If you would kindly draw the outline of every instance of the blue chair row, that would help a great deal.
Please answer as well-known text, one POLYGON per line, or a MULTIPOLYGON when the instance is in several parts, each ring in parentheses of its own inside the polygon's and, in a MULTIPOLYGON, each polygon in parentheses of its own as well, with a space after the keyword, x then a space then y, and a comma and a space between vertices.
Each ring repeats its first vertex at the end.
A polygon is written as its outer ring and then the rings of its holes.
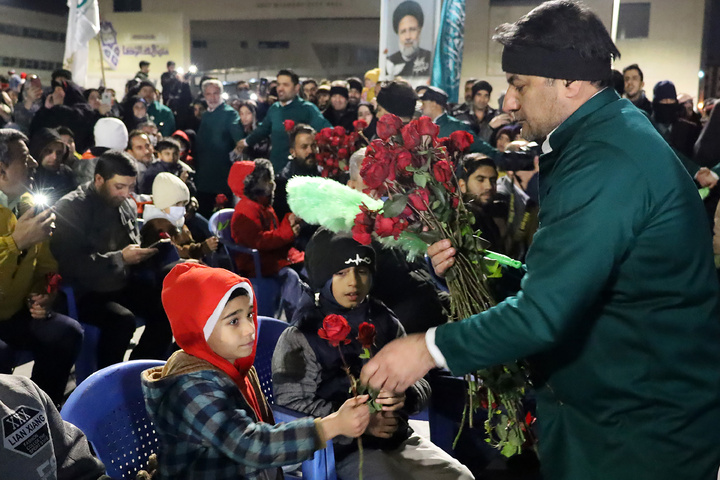
POLYGON ((245 247, 234 242, 231 234, 230 223, 235 209, 227 208, 215 212, 208 221, 211 233, 218 237, 227 260, 224 264, 229 266, 231 271, 235 271, 234 254, 239 253, 249 254, 253 257, 256 277, 249 278, 257 297, 258 313, 265 316, 273 317, 277 315, 280 305, 280 283, 277 277, 262 277, 260 254, 257 249, 245 247))

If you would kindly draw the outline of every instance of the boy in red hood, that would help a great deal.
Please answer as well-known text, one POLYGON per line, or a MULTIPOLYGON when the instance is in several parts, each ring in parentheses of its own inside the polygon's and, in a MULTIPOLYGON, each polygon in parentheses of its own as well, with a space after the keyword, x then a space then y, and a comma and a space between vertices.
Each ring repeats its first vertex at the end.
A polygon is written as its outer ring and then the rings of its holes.
POLYGON ((171 356, 165 366, 146 370, 141 376, 147 411, 154 423, 161 445, 158 455, 159 470, 163 478, 184 479, 204 479, 283 478, 279 466, 295 464, 312 457, 315 451, 324 447, 327 440, 339 435, 358 437, 365 429, 369 421, 369 410, 364 404, 369 397, 363 396, 350 399, 335 413, 320 419, 305 418, 276 426, 270 409, 263 395, 253 364, 255 355, 257 322, 255 297, 249 281, 228 271, 197 264, 183 263, 173 268, 164 280, 162 298, 176 341, 182 349, 171 356))

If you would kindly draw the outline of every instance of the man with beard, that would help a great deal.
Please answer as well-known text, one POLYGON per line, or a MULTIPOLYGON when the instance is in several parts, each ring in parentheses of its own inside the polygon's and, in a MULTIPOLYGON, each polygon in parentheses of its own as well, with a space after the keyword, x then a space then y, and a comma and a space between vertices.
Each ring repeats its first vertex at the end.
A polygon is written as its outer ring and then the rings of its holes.
POLYGON ((333 127, 338 126, 342 126, 348 134, 354 131, 353 123, 357 118, 357 107, 349 103, 349 91, 346 82, 342 81, 337 81, 332 84, 330 92, 330 107, 324 111, 323 115, 330 123, 333 127))
POLYGON ((460 130, 466 131, 472 134, 474 133, 469 125, 446 113, 448 96, 445 91, 437 87, 430 86, 426 88, 425 92, 421 95, 422 105, 422 113, 432 119, 435 124, 439 126, 439 137, 449 137, 452 132, 460 130))
POLYGON ((432 60, 431 52, 420 47, 420 41, 424 20, 424 14, 421 6, 415 0, 406 0, 397 6, 393 14, 393 28, 398 37, 399 51, 387 57, 386 70, 386 75, 392 78, 398 76, 406 77, 423 76, 429 76, 432 60))
POLYGON ((138 173, 137 178, 137 183, 138 185, 142 183, 145 173, 154 160, 154 149, 147 134, 139 130, 133 130, 129 135, 128 145, 126 151, 129 154, 136 160, 135 166, 138 173))
POLYGON ((40 212, 35 211, 33 196, 27 192, 33 180, 33 174, 38 165, 29 152, 25 135, 15 130, 0 129, 0 373, 13 373, 16 349, 29 349, 33 352, 35 363, 31 378, 51 397, 54 404, 62 402, 65 388, 71 368, 80 350, 82 335, 82 328, 75 319, 51 311, 56 292, 48 293, 48 275, 57 271, 57 265, 48 248, 48 241, 53 231, 56 214, 50 209, 40 212))
POLYGON ((332 126, 323 116, 317 106, 298 97, 300 87, 298 74, 288 69, 278 71, 277 80, 277 89, 278 101, 271 105, 265 118, 252 133, 238 144, 237 152, 239 155, 246 146, 253 146, 265 138, 270 137, 272 146, 270 157, 274 169, 278 171, 283 169, 288 161, 289 151, 289 140, 284 124, 285 120, 291 120, 296 124, 302 123, 310 125, 317 131, 332 126))
POLYGON ((652 104, 647 98, 643 89, 644 85, 644 76, 642 71, 637 64, 632 64, 623 69, 624 91, 624 97, 628 99, 637 107, 646 112, 648 116, 652 115, 652 104))
MULTIPOLYGON (((692 159, 694 152, 694 145, 702 130, 701 126, 681 117, 682 106, 678 103, 675 86, 671 81, 667 80, 656 83, 653 91, 652 113, 651 119, 662 136, 675 150, 683 155, 688 159, 692 159)), ((696 173, 691 170, 691 174, 696 173)))
POLYGON ((157 91, 154 84, 150 80, 145 80, 140 83, 138 95, 147 102, 147 117, 156 124, 160 132, 164 136, 171 136, 176 129, 176 123, 174 115, 171 109, 161 103, 157 99, 157 91))
POLYGON ((326 111, 330 105, 330 98, 331 96, 330 91, 331 87, 327 84, 323 84, 318 87, 316 91, 316 102, 312 102, 317 105, 318 109, 322 112, 326 111))
POLYGON ((470 124, 476 136, 488 143, 493 135, 494 129, 502 126, 491 122, 498 115, 498 111, 489 106, 489 103, 493 88, 486 80, 479 80, 473 84, 471 89, 472 99, 472 104, 468 110, 457 113, 457 118, 462 121, 470 124))
POLYGON ((318 85, 316 80, 312 78, 308 78, 302 82, 302 93, 303 99, 309 102, 317 105, 317 95, 318 85))
POLYGON ((146 276, 139 274, 144 262, 157 253, 157 248, 141 248, 137 220, 136 206, 129 197, 135 188, 136 176, 135 161, 129 154, 119 151, 107 151, 98 158, 93 181, 80 186, 56 203, 57 229, 51 240, 50 249, 58 261, 63 280, 75 289, 79 321, 99 327, 101 331, 97 354, 98 367, 102 368, 122 361, 136 327, 136 315, 145 319, 145 330, 138 344, 131 353, 131 359, 165 359, 171 342, 172 333, 160 301, 160 285, 146 280, 146 276))
POLYGON ((359 78, 355 77, 350 77, 346 79, 346 81, 348 87, 349 99, 349 104, 356 108, 360 103, 362 98, 363 84, 359 78))
MULTIPOLYGON (((717 480, 720 450, 707 447, 720 443, 720 430, 708 426, 720 424, 720 321, 720 290, 712 256, 710 230, 697 189, 674 154, 643 113, 609 87, 611 63, 619 54, 600 18, 581 3, 571 0, 554 0, 543 3, 515 23, 500 26, 493 37, 503 45, 502 66, 509 84, 503 107, 516 116, 526 140, 545 140, 539 162, 541 223, 526 258, 527 270, 520 291, 492 308, 461 321, 442 325, 424 335, 411 335, 388 344, 363 367, 361 384, 400 392, 434 367, 445 366, 456 376, 518 359, 526 359, 537 396, 538 450, 543 478, 554 480, 673 480, 678 479, 717 480)), ((427 249, 437 274, 443 275, 456 262, 450 240, 443 240, 427 249)))

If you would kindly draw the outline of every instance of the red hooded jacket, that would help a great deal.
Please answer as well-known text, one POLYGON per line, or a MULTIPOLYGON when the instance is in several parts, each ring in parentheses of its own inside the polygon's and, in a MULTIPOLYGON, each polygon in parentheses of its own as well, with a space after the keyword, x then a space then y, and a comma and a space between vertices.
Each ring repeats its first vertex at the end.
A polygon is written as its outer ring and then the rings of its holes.
MULTIPOLYGON (((304 259, 304 254, 292 247, 295 236, 289 221, 289 213, 280 222, 272 206, 266 206, 248 198, 244 192, 244 184, 246 177, 255 169, 255 163, 251 161, 241 161, 233 164, 228 179, 228 184, 231 189, 240 199, 236 206, 231 221, 231 234, 234 241, 243 246, 256 249, 260 252, 262 276, 271 276, 277 274, 280 269, 294 263, 301 263, 304 259)), ((252 255, 244 254, 238 254, 235 259, 238 270, 250 277, 256 276, 252 255)))

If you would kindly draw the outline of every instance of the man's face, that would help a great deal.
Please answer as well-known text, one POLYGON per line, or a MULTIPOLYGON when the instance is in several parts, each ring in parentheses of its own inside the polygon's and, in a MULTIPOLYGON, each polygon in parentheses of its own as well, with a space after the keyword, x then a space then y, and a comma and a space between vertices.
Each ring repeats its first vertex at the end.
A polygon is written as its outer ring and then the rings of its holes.
POLYGON ((360 103, 361 99, 362 92, 359 90, 354 88, 350 88, 349 91, 349 103, 354 104, 352 105, 357 105, 360 103))
POLYGON ((348 101, 343 95, 337 94, 332 95, 330 100, 332 105, 333 109, 337 111, 343 111, 347 107, 348 101))
POLYGON ((465 94, 464 94, 466 103, 470 103, 472 100, 472 87, 474 83, 473 81, 468 81, 470 82, 466 82, 465 87, 465 94))
POLYGON ((179 153, 177 149, 171 148, 167 148, 158 152, 158 156, 161 161, 167 163, 177 163, 179 159, 179 153))
POLYGON ((443 112, 441 108, 436 102, 429 100, 422 100, 422 114, 429 117, 433 119, 439 115, 438 111, 439 112, 443 112))
POLYGON ((309 133, 299 133, 295 138, 294 146, 290 150, 290 152, 293 156, 295 162, 308 167, 316 165, 316 160, 315 155, 317 151, 317 144, 315 140, 315 136, 309 133))
POLYGON ((149 65, 144 65, 140 67, 140 71, 146 74, 150 73, 149 72, 149 65))
POLYGON ((490 203, 495 195, 496 191, 496 184, 498 177, 497 171, 492 166, 482 165, 468 177, 467 181, 463 180, 458 181, 462 193, 471 197, 482 205, 486 205, 490 203))
POLYGON ((51 142, 41 151, 41 160, 40 164, 47 170, 57 171, 60 167, 66 152, 67 146, 62 142, 51 142))
POLYGON ((319 91, 317 94, 317 103, 318 107, 322 110, 328 107, 328 106, 330 102, 330 95, 328 92, 324 91, 319 91))
POLYGON ((473 106, 475 110, 479 111, 483 111, 487 108, 490 98, 490 93, 485 90, 480 90, 472 97, 473 101, 473 106))
POLYGON ((316 97, 317 91, 317 84, 312 83, 308 83, 304 85, 303 86, 303 93, 306 99, 314 103, 317 99, 316 97))
POLYGON ((101 175, 95 174, 95 185, 96 189, 105 202, 110 206, 115 207, 119 207, 123 202, 129 198, 135 187, 136 181, 136 176, 127 176, 115 175, 107 180, 103 179, 101 175))
POLYGON ((33 174, 38 165, 30 154, 26 144, 20 140, 16 140, 8 143, 8 154, 9 162, 7 165, 0 163, 0 190, 7 196, 12 199, 19 197, 30 189, 33 179, 33 174))
POLYGON ((139 90, 138 95, 146 100, 149 104, 154 102, 156 98, 155 90, 153 87, 149 86, 144 86, 139 90))
POLYGON ((560 124, 563 120, 558 103, 561 81, 550 82, 547 78, 535 76, 506 74, 507 79, 509 84, 503 105, 503 110, 514 115, 515 120, 522 126, 522 137, 529 141, 536 141, 542 139, 560 124))
POLYGON ((282 102, 286 102, 291 100, 298 94, 299 90, 299 85, 293 84, 292 78, 288 75, 279 75, 277 81, 277 90, 278 100, 282 102))
POLYGON ((151 163, 153 159, 153 149, 147 134, 133 136, 130 142, 131 146, 129 153, 137 160, 145 164, 151 163))
POLYGON ((172 65, 172 64, 167 67, 168 72, 173 73, 175 72, 175 65, 172 65))
POLYGON ((407 58, 415 55, 419 49, 419 42, 421 31, 418 20, 413 16, 407 15, 401 19, 398 25, 399 48, 403 56, 407 58))
POLYGON ((640 92, 644 85, 644 83, 641 79, 639 70, 632 69, 626 71, 623 76, 624 80, 624 84, 625 94, 630 97, 634 97, 640 92))
POLYGON ((208 105, 208 109, 215 109, 221 104, 222 100, 221 94, 222 94, 221 90, 219 86, 214 84, 208 84, 204 90, 204 97, 208 105))

